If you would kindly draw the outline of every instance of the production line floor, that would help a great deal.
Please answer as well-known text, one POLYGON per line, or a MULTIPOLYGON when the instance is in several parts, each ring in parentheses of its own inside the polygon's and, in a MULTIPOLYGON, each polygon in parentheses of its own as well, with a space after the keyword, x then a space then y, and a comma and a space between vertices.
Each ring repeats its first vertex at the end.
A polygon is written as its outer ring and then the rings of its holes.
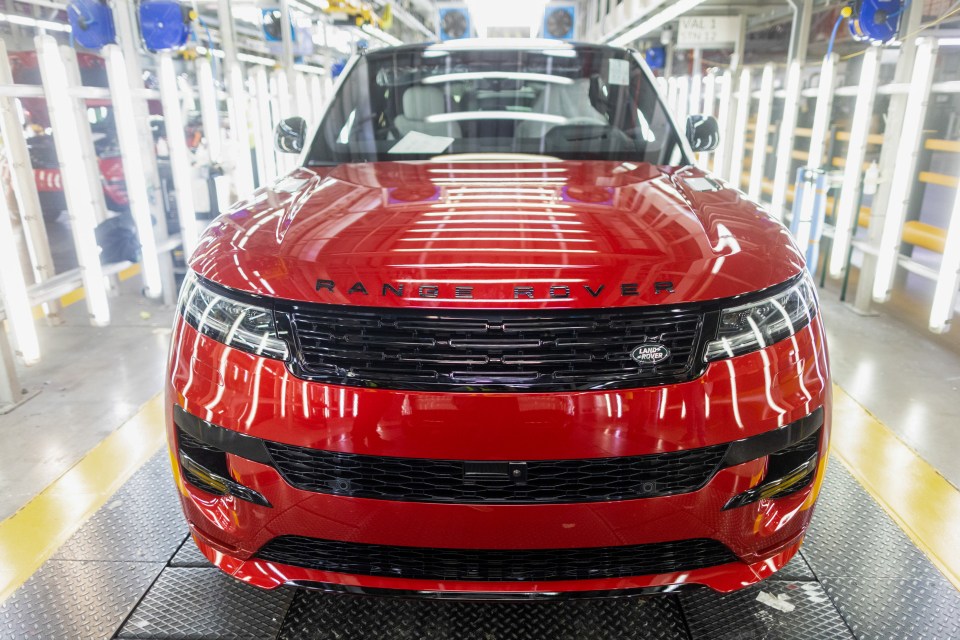
POLYGON ((289 589, 266 592, 239 583, 210 567, 187 536, 161 437, 161 402, 154 398, 161 376, 171 310, 146 306, 133 295, 114 300, 116 324, 106 330, 84 326, 81 304, 65 310, 67 326, 44 329, 43 341, 71 350, 73 361, 50 361, 23 374, 24 385, 42 392, 0 422, 0 563, 0 640, 26 639, 169 638, 203 640, 465 638, 491 640, 514 638, 708 638, 712 640, 754 640, 843 638, 960 639, 960 593, 955 572, 941 573, 944 558, 959 547, 960 527, 944 525, 939 553, 930 547, 930 522, 911 521, 902 506, 923 503, 937 526, 937 509, 957 514, 960 472, 957 388, 960 383, 960 358, 887 318, 856 318, 824 293, 823 300, 835 378, 841 386, 835 408, 834 450, 817 510, 801 554, 773 579, 726 597, 707 590, 639 599, 530 603, 475 603, 419 601, 335 595, 289 589), (53 486, 54 498, 88 497, 101 462, 102 506, 53 518, 36 507, 53 486), (5 531, 46 531, 59 526, 66 532, 61 539, 51 535, 48 546, 5 546, 5 531), (19 563, 29 567, 23 585, 4 600, 3 583, 20 584, 5 571, 19 563), (879 433, 894 442, 894 449, 879 452, 858 441, 879 433), (877 494, 877 473, 893 476, 893 493, 877 494), (924 464, 935 485, 922 484, 911 472, 924 464), (782 600, 776 608, 757 600, 762 591, 782 600), (118 451, 131 459, 121 473, 114 469, 118 451), (850 423, 871 420, 875 431, 855 431, 850 423), (26 548, 38 555, 34 565, 16 556, 26 548), (865 460, 880 459, 871 476, 865 460), (73 474, 85 464, 89 475, 73 474))

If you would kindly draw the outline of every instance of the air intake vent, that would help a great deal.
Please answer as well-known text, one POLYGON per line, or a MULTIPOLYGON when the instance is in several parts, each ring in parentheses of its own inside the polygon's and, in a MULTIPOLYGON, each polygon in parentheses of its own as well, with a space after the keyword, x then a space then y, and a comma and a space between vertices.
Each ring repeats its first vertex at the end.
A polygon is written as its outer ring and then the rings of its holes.
POLYGON ((359 575, 370 575, 414 579, 489 581, 577 580, 624 577, 695 570, 737 561, 736 556, 720 542, 708 539, 697 539, 651 544, 614 547, 553 549, 492 550, 432 548, 388 546, 335 541, 293 536, 285 536, 273 539, 256 554, 259 559, 317 570, 359 575))

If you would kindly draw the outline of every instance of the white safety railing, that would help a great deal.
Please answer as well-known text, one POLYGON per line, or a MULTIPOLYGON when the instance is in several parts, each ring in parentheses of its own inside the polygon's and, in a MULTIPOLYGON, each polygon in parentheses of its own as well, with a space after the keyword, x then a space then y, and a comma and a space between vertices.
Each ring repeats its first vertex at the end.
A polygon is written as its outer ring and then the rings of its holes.
MULTIPOLYGON (((844 276, 852 249, 872 257, 874 266, 860 275, 870 279, 870 292, 877 303, 890 300, 898 268, 923 277, 935 283, 929 318, 929 330, 940 333, 946 331, 954 314, 960 287, 960 193, 955 197, 952 212, 944 229, 919 224, 909 206, 916 201, 916 186, 924 182, 948 186, 959 184, 958 178, 925 172, 919 163, 925 148, 924 125, 932 95, 960 94, 960 81, 935 82, 938 55, 957 44, 952 40, 941 43, 932 38, 920 38, 908 81, 879 84, 882 48, 875 46, 865 48, 856 85, 836 87, 841 61, 835 54, 824 59, 817 70, 807 67, 810 85, 803 89, 804 68, 796 63, 778 69, 770 64, 703 79, 704 112, 710 112, 714 105, 708 94, 720 96, 715 111, 722 131, 721 145, 711 158, 697 157, 698 165, 710 167, 717 175, 766 205, 774 216, 786 219, 792 194, 795 162, 812 170, 835 164, 842 169, 834 210, 834 225, 825 233, 833 239, 824 267, 832 278, 844 276), (889 189, 885 200, 861 207, 861 192, 870 144, 880 144, 897 146, 894 161, 881 178, 889 189), (877 96, 902 96, 906 103, 902 126, 875 135, 870 126, 879 121, 874 115, 877 96), (904 244, 943 250, 939 265, 931 266, 929 255, 918 261, 903 251, 904 244), (882 214, 869 218, 876 231, 863 238, 856 233, 864 222, 860 211, 881 210, 882 214), (799 128, 799 114, 804 101, 814 111, 810 128, 799 128), (835 111, 834 102, 852 100, 853 118, 843 118, 841 136, 833 134, 842 124, 833 117, 849 113, 850 102, 835 111), (841 154, 832 151, 833 140, 847 140, 846 150, 841 154), (937 240, 915 245, 918 229, 937 240), (774 107, 781 98, 783 106, 776 124, 770 123, 774 107), (799 139, 809 138, 806 151, 797 148, 799 139), (772 147, 777 161, 770 165, 767 154, 772 147), (751 125, 755 129, 751 145, 749 133, 751 125)), ((699 78, 683 76, 657 79, 668 104, 679 120, 692 109, 699 78)), ((807 244, 809 228, 798 225, 798 243, 807 244)), ((948 52, 954 65, 960 55, 960 47, 948 52)), ((814 199, 803 197, 803 206, 812 207, 814 199)))

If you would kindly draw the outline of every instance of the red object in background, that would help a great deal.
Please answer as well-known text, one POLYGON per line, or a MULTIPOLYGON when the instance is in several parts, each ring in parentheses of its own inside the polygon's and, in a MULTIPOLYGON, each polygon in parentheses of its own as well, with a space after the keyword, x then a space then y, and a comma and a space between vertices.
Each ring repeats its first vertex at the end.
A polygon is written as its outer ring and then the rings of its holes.
MULTIPOLYGON (((59 166, 52 140, 48 135, 28 140, 36 184, 44 216, 48 219, 54 219, 66 206, 59 166)), ((122 211, 129 205, 121 159, 115 140, 116 133, 109 114, 105 119, 104 131, 98 132, 105 137, 95 143, 105 200, 108 208, 114 211, 122 211)), ((42 84, 37 53, 33 51, 21 51, 8 54, 15 83, 37 85, 42 84)), ((103 57, 93 54, 78 51, 77 59, 83 86, 105 88, 109 86, 103 57)), ((46 129, 51 125, 45 98, 21 98, 20 102, 27 116, 28 123, 46 129)), ((103 99, 86 99, 87 108, 103 107, 109 113, 112 108, 112 101, 103 99)), ((148 100, 148 107, 151 115, 163 114, 158 100, 148 100)))
MULTIPOLYGON (((704 362, 704 343, 714 338, 721 309, 739 306, 805 277, 801 255, 784 229, 734 189, 698 190, 702 171, 613 162, 348 164, 319 171, 302 169, 242 203, 206 230, 190 266, 218 295, 270 309, 290 350, 289 361, 258 356, 208 337, 217 330, 208 304, 198 325, 177 317, 167 379, 168 432, 183 509, 200 549, 218 567, 242 580, 268 589, 289 583, 350 592, 405 592, 437 597, 535 597, 568 593, 651 592, 703 584, 725 593, 755 583, 783 567, 801 545, 822 480, 829 437, 831 390, 820 314, 787 338, 738 356, 704 362), (615 319, 648 312, 674 318, 689 312, 701 319, 688 370, 674 380, 555 389, 497 386, 366 385, 351 379, 304 375, 305 344, 331 339, 376 370, 378 351, 410 358, 408 369, 390 363, 393 381, 431 365, 400 343, 376 346, 378 331, 401 332, 422 346, 438 319, 479 316, 506 336, 512 318, 541 318, 543 341, 552 339, 551 328, 578 317, 581 341, 611 313, 615 319), (516 497, 537 484, 537 468, 574 468, 591 487, 575 498, 470 501, 474 493, 516 497), (648 487, 639 484, 604 493, 612 475, 589 475, 597 460, 616 466, 636 457, 651 469, 680 460, 648 487), (671 491, 655 485, 691 472, 694 456, 720 455, 699 485, 671 491), (332 338, 304 319, 326 311, 342 319, 332 338), (416 498, 372 498, 410 480, 416 498), (811 444, 799 469, 779 469, 803 443, 811 444), (321 482, 304 488, 322 458, 329 472, 321 482), (622 565, 604 566, 604 553, 624 559, 622 565), (520 205, 503 201, 523 189, 520 205), (460 499, 436 494, 440 485, 460 499), (628 566, 655 568, 630 574, 628 566)), ((609 335, 609 354, 622 350, 620 335, 609 335)), ((522 348, 513 362, 528 362, 522 348)))

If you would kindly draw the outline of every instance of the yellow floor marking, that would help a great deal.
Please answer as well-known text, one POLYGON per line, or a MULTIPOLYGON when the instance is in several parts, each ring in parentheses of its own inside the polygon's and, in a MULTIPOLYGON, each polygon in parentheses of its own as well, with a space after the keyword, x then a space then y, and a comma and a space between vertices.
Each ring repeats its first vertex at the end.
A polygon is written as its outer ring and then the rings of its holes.
MULTIPOLYGON (((59 298, 60 307, 66 307, 82 300, 86 298, 85 288, 81 286, 64 295, 59 298)), ((122 282, 140 274, 141 268, 140 263, 135 263, 118 273, 118 277, 122 282)), ((39 305, 33 308, 33 314, 35 319, 39 319, 44 317, 42 305, 39 305)))
POLYGON ((110 499, 120 486, 164 444, 164 416, 162 396, 158 395, 149 401, 131 418, 96 446, 71 468, 17 512, 0 523, 0 604, 21 585, 91 516, 110 499))
POLYGON ((833 416, 832 451, 867 491, 956 588, 960 589, 960 492, 897 436, 841 389, 835 386, 833 416))

